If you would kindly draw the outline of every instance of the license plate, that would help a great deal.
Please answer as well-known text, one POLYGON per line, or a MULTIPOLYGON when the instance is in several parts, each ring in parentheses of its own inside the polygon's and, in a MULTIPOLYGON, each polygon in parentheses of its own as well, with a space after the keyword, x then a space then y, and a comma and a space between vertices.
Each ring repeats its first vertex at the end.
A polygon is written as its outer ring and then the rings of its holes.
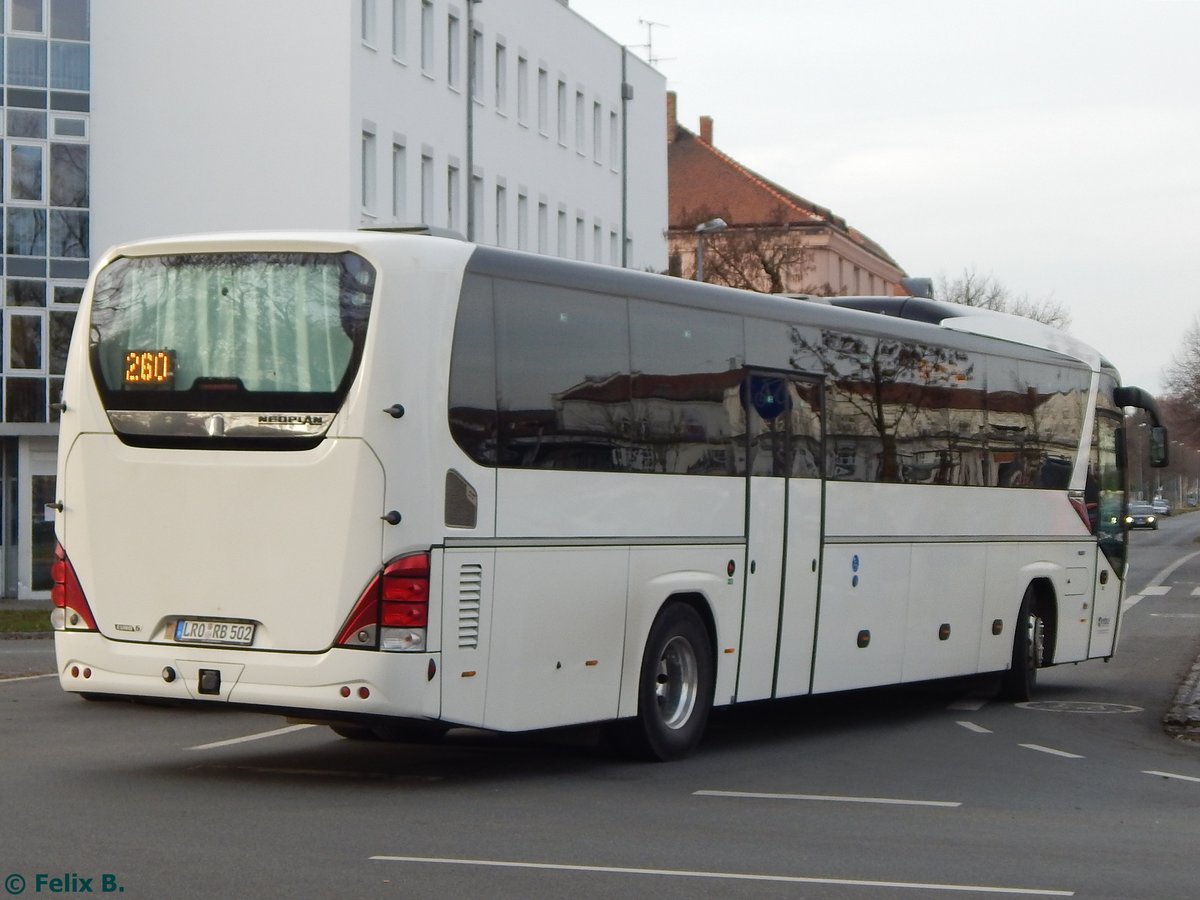
POLYGON ((253 642, 256 626, 252 623, 197 619, 182 619, 177 622, 174 639, 178 642, 211 643, 247 646, 253 642))

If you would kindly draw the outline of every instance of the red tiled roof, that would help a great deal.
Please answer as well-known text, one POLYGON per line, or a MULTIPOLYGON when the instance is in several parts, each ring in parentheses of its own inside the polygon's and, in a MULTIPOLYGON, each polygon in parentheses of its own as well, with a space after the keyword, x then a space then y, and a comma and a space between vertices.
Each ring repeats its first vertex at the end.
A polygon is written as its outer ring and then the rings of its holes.
POLYGON ((881 246, 850 226, 834 213, 772 182, 718 150, 699 136, 676 123, 673 138, 668 145, 668 212, 670 229, 692 231, 700 219, 720 215, 731 227, 773 225, 826 226, 842 233, 855 243, 892 265, 897 265, 881 246))

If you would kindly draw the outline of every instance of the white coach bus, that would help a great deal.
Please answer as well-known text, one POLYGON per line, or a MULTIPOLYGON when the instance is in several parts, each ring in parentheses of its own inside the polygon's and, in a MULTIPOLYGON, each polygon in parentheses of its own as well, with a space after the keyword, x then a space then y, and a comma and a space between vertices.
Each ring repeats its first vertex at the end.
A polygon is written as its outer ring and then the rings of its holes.
POLYGON ((711 706, 980 673, 1001 672, 1006 696, 1027 698, 1039 667, 1113 654, 1125 575, 1123 406, 1151 409, 1157 447, 1166 441, 1147 393, 1119 386, 1116 372, 1092 348, 1031 322, 914 298, 791 299, 480 246, 449 238, 384 231, 226 235, 166 239, 114 248, 97 264, 78 317, 62 395, 53 599, 59 680, 67 691, 231 704, 328 724, 344 737, 399 737, 469 726, 508 732, 607 721, 646 757, 668 759, 688 754, 700 740, 711 706))

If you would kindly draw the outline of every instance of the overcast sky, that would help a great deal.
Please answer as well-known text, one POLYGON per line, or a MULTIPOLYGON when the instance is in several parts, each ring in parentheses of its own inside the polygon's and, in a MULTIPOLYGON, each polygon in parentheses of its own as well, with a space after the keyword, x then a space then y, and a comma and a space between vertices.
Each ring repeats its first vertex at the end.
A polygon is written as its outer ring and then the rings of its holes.
POLYGON ((1092 344, 1118 366, 1125 382, 1160 391, 1162 370, 1200 309, 1200 4, 1192 0, 570 0, 570 7, 646 59, 647 27, 638 20, 652 21, 652 54, 678 100, 679 123, 696 132, 701 114, 714 117, 714 145, 754 171, 833 211, 883 246, 909 275, 955 277, 968 268, 996 278, 1015 293, 1061 301, 1072 313, 1071 333, 1092 344))

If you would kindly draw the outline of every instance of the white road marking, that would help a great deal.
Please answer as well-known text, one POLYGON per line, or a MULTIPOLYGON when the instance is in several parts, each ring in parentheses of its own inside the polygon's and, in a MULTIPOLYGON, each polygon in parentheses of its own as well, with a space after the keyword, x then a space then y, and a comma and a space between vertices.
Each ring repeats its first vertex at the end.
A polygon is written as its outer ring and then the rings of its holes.
POLYGON ((1200 783, 1200 777, 1191 776, 1151 770, 1143 770, 1143 774, 1161 777, 1163 778, 1180 780, 1184 781, 1200 783))
POLYGON ((1192 593, 1191 591, 1191 596, 1196 597, 1200 597, 1200 586, 1193 588, 1192 593))
POLYGON ((1133 595, 1125 598, 1122 604, 1122 611, 1127 611, 1139 603, 1143 599, 1141 595, 1133 595))
POLYGON ((1156 585, 1151 585, 1142 589, 1140 593, 1144 596, 1163 596, 1170 592, 1172 586, 1156 585))
POLYGON ((188 750, 205 750, 234 745, 277 736, 315 727, 313 724, 297 724, 261 733, 189 747, 188 750))
POLYGON ((1018 746, 1032 750, 1071 759, 1082 759, 1086 757, 1080 755, 1035 744, 1022 743, 1018 746))
POLYGON ((853 803, 956 808, 961 806, 961 802, 918 800, 886 798, 796 794, 704 790, 694 791, 693 796, 736 798, 794 800, 853 803))
POLYGON ((946 709, 956 711, 977 711, 986 705, 988 701, 986 699, 968 698, 951 703, 946 709))
POLYGON ((1191 619, 1200 618, 1200 613, 1150 613, 1151 617, 1182 619, 1191 619))
POLYGON ((34 675, 30 676, 8 677, 0 676, 0 683, 20 682, 24 681, 48 678, 57 677, 57 673, 49 673, 51 674, 34 675))
POLYGON ((723 872, 656 869, 627 867, 557 864, 492 860, 377 855, 368 858, 373 861, 405 862, 429 864, 597 873, 606 874, 624 874, 802 884, 874 887, 885 889, 908 889, 953 891, 1031 896, 1070 897, 1075 895, 1073 891, 990 886, 865 880, 723 872))
POLYGON ((984 734, 993 734, 991 730, 977 724, 967 721, 958 721, 956 724, 972 732, 984 734))

